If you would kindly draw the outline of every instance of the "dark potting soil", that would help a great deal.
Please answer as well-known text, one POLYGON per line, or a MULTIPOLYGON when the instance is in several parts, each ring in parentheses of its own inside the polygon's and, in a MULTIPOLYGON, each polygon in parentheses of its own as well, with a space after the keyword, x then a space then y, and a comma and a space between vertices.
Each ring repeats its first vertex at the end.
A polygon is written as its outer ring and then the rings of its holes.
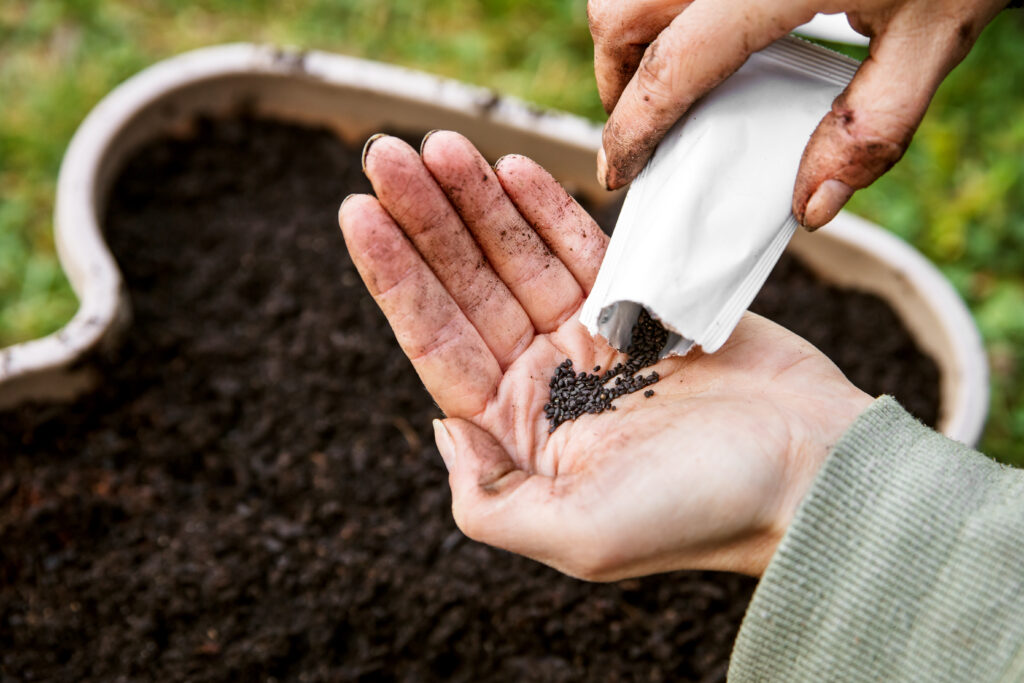
POLYGON ((754 580, 737 576, 690 571, 599 586, 575 581, 537 563, 466 540, 452 523, 446 473, 433 444, 430 419, 439 415, 352 267, 336 224, 337 207, 346 193, 370 189, 361 174, 358 148, 346 147, 327 132, 247 119, 200 125, 194 139, 161 141, 140 151, 118 179, 109 204, 106 232, 131 294, 135 322, 115 357, 100 360, 106 385, 68 406, 27 406, 0 416, 0 674, 18 680, 490 680, 721 680, 754 580))

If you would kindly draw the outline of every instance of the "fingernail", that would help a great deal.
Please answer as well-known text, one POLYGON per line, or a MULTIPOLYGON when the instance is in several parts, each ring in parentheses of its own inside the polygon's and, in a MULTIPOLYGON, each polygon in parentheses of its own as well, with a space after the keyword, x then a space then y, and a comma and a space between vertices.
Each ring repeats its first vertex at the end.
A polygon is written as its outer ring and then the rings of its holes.
POLYGON ((425 145, 429 137, 436 133, 441 129, 435 129, 428 132, 423 138, 420 145, 419 150, 420 155, 422 156, 425 145))
POLYGON ((344 206, 355 195, 354 193, 346 196, 341 203, 338 210, 337 214, 338 224, 340 228, 344 229, 344 206))
POLYGON ((607 160, 604 148, 602 147, 599 151, 597 157, 597 179, 600 184, 607 189, 609 188, 607 176, 607 160))
POLYGON ((454 466, 455 462, 455 446, 451 435, 442 421, 434 418, 433 423, 436 444, 447 470, 450 472, 454 466))
POLYGON ((366 162, 369 151, 372 144, 379 139, 387 135, 383 133, 378 133, 371 136, 366 142, 362 151, 361 162, 363 172, 366 173, 366 162))
POLYGON ((854 193, 853 189, 845 183, 834 179, 830 179, 823 182, 808 201, 805 208, 802 222, 807 229, 814 230, 821 227, 833 219, 854 193))
POLYGON ((515 154, 506 154, 501 157, 493 164, 492 168, 497 171, 502 162, 511 157, 515 154))

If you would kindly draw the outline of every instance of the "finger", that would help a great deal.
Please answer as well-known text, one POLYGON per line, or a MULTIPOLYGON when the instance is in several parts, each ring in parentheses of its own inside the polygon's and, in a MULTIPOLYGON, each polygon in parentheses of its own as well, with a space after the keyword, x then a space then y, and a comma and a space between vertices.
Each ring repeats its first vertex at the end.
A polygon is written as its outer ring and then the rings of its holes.
POLYGON ((815 15, 805 2, 775 3, 746 0, 696 0, 678 15, 647 49, 637 70, 623 92, 604 129, 602 151, 598 159, 598 176, 607 188, 614 189, 624 186, 638 174, 665 133, 690 107, 695 101, 738 69, 752 53, 765 47, 815 15))
POLYGON ((421 152, 424 163, 453 204, 500 278, 504 281, 523 307, 538 332, 550 332, 572 315, 582 303, 583 293, 571 273, 523 218, 505 192, 488 163, 465 137, 451 131, 437 131, 425 139, 421 152))
POLYGON ((799 222, 811 230, 829 222, 857 190, 866 187, 892 167, 903 156, 939 84, 968 51, 975 40, 975 35, 964 36, 961 26, 930 26, 928 31, 910 30, 901 25, 902 17, 896 17, 872 43, 872 55, 861 66, 846 90, 834 102, 832 108, 817 127, 804 151, 794 190, 793 211, 799 222))
POLYGON ((534 161, 521 155, 509 155, 496 162, 495 172, 503 188, 525 220, 530 224, 571 273, 585 294, 589 294, 595 280, 608 243, 608 238, 592 218, 564 189, 550 174, 534 161))
POLYGON ((549 477, 530 473, 517 467, 508 453, 490 434, 468 421, 451 418, 434 422, 436 442, 449 471, 453 515, 459 527, 469 538, 530 557, 577 577, 589 573, 587 561, 591 543, 579 542, 573 515, 566 514, 559 502, 557 481, 549 477))
POLYGON ((481 250, 414 149, 398 138, 386 136, 370 140, 364 152, 364 168, 381 203, 395 219, 476 329, 504 370, 528 346, 534 335, 533 326, 525 310, 487 262, 481 250))
POLYGON ((689 4, 690 0, 637 0, 625 3, 618 0, 591 0, 588 4, 588 20, 594 45, 595 63, 595 73, 599 94, 606 111, 611 113, 623 90, 637 68, 647 47, 668 24, 689 4))
POLYGON ((385 314, 401 347, 410 359, 425 386, 446 414, 468 416, 477 415, 497 389, 502 373, 497 361, 475 328, 376 198, 356 194, 345 201, 339 211, 339 222, 352 259, 372 295, 385 314))

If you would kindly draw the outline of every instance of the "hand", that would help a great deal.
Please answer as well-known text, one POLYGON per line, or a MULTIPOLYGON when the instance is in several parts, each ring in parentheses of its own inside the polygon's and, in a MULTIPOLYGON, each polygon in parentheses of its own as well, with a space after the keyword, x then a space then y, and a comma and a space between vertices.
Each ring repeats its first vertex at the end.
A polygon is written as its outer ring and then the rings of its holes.
POLYGON ((595 48, 595 67, 599 92, 610 117, 604 129, 603 148, 598 157, 598 178, 611 190, 625 185, 638 174, 663 136, 696 100, 738 69, 753 52, 762 49, 820 13, 846 12, 852 28, 871 38, 869 55, 846 90, 837 98, 806 146, 794 189, 793 214, 807 228, 817 228, 831 220, 856 190, 868 186, 901 159, 940 82, 963 59, 984 27, 1006 4, 1006 0, 789 0, 774 2, 741 0, 589 0, 588 11, 595 48))
POLYGON ((872 399, 852 386, 829 360, 805 341, 767 320, 748 314, 719 353, 664 360, 651 368, 662 376, 651 399, 636 393, 620 398, 615 412, 584 416, 549 433, 542 408, 549 399, 548 378, 567 356, 581 369, 615 364, 622 356, 585 330, 576 315, 595 278, 608 240, 582 208, 539 166, 521 155, 502 158, 493 170, 465 138, 449 131, 427 136, 420 154, 393 136, 370 139, 363 164, 379 198, 356 194, 342 204, 339 219, 353 261, 427 388, 448 418, 434 423, 438 446, 449 470, 455 520, 468 536, 536 559, 569 574, 597 581, 685 568, 710 568, 760 574, 830 447, 872 399))

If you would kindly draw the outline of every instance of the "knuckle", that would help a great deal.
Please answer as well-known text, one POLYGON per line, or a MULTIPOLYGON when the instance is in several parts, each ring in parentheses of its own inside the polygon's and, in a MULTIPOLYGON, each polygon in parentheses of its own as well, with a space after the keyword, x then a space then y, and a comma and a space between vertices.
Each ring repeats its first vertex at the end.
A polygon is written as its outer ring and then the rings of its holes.
POLYGON ((669 51, 665 45, 662 38, 657 38, 648 48, 643 57, 637 70, 636 81, 639 94, 645 102, 650 102, 652 97, 662 98, 672 89, 675 66, 669 55, 669 51))
POLYGON ((880 114, 878 123, 873 137, 884 143, 901 150, 909 145, 910 141, 916 130, 918 123, 918 118, 909 116, 903 112, 895 111, 893 112, 880 114))
MULTIPOLYGON (((411 343, 406 350, 407 354, 411 361, 415 362, 436 354, 456 344, 460 335, 458 314, 452 313, 449 318, 439 325, 432 334, 415 343, 411 343)), ((392 288, 399 286, 411 277, 416 277, 418 268, 413 267, 408 275, 396 282, 392 288)), ((380 296, 384 296, 388 293, 384 291, 380 296)))
POLYGON ((595 38, 602 36, 606 33, 613 5, 609 0, 589 0, 587 4, 587 17, 591 35, 595 38))
POLYGON ((906 145, 916 128, 919 117, 912 114, 908 108, 887 110, 859 111, 846 103, 845 98, 841 97, 834 102, 831 113, 834 125, 843 129, 848 135, 858 138, 876 138, 880 140, 887 140, 895 144, 906 145))
POLYGON ((840 171, 839 179, 856 188, 865 187, 887 171, 901 159, 917 127, 918 120, 902 112, 858 112, 839 103, 834 106, 828 122, 832 140, 835 147, 832 155, 840 171))

